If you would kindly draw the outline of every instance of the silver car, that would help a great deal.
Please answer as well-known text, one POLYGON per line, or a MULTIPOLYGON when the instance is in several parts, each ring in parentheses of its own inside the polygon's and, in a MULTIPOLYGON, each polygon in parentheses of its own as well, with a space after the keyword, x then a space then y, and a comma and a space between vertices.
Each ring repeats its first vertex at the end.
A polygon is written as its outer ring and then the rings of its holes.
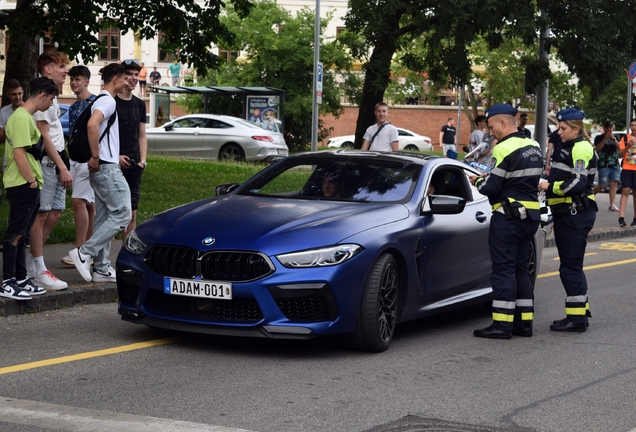
POLYGON ((191 114, 176 119, 160 127, 147 129, 148 152, 152 154, 183 156, 206 159, 235 160, 261 160, 275 156, 288 156, 289 150, 281 133, 266 130, 241 118, 223 115, 201 114, 191 114))
MULTIPOLYGON (((432 142, 429 137, 420 135, 412 131, 402 128, 397 127, 399 143, 399 150, 418 151, 431 152, 433 149, 432 142)), ((355 140, 355 135, 335 137, 329 139, 327 145, 328 148, 352 148, 355 140)))

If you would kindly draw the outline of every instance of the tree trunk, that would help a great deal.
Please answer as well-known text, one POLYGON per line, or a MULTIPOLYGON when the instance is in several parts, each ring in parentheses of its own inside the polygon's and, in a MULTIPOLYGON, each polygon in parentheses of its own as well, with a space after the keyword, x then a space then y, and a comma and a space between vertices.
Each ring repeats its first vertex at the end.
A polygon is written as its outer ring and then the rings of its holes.
MULTIPOLYGON (((11 103, 6 95, 5 87, 8 80, 13 79, 17 79, 22 85, 24 92, 24 98, 26 99, 30 92, 30 81, 38 76, 36 68, 36 62, 39 55, 39 38, 31 35, 19 34, 14 34, 9 36, 9 48, 6 58, 6 66, 5 77, 3 87, 2 106, 11 103)), ((26 4, 33 3, 33 0, 17 0, 16 9, 26 4)))
POLYGON ((378 40, 367 65, 356 128, 354 148, 361 148, 365 131, 371 125, 375 123, 374 109, 376 104, 383 101, 385 90, 390 80, 390 71, 391 61, 396 49, 395 37, 392 35, 387 35, 378 40))

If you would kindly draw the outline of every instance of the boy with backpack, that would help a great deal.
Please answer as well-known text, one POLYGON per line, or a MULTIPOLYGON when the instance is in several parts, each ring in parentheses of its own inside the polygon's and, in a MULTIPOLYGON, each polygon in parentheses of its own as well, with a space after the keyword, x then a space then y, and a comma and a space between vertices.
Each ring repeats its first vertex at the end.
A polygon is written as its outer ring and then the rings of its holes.
MULTIPOLYGON (((93 234, 81 247, 72 250, 68 253, 84 281, 102 282, 112 280, 116 274, 110 263, 109 258, 111 243, 114 236, 129 224, 131 217, 131 206, 130 191, 119 165, 119 128, 116 119, 116 104, 114 96, 124 90, 124 67, 120 64, 112 63, 103 68, 104 89, 92 104, 85 132, 88 140, 90 155, 88 162, 90 180, 94 190, 96 207, 95 226, 93 234), (94 262, 94 266, 91 270, 91 258, 94 262)), ((77 134, 81 124, 83 113, 78 120, 73 135, 77 134)), ((72 142, 68 142, 71 150, 72 142)), ((90 109, 86 107, 85 114, 90 109)), ((78 134, 77 138, 84 134, 78 134)))
MULTIPOLYGON (((71 203, 73 207, 76 237, 75 246, 80 247, 92 235, 95 213, 95 194, 90 184, 88 166, 86 162, 82 163, 71 159, 72 191, 71 203)), ((77 100, 69 107, 69 128, 71 132, 75 129, 76 123, 82 113, 96 97, 88 90, 91 74, 87 67, 78 65, 72 67, 69 71, 71 90, 77 95, 77 100)), ((69 255, 61 259, 62 264, 74 265, 69 255)))

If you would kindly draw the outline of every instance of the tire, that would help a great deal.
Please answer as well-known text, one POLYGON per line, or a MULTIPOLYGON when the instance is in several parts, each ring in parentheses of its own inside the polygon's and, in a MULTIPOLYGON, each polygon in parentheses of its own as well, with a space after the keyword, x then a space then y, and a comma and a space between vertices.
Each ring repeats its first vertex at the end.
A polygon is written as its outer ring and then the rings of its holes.
POLYGON ((353 147, 353 143, 351 142, 345 142, 341 144, 340 148, 343 149, 352 149, 353 147))
POLYGON ((406 146, 405 145, 404 150, 411 151, 419 151, 419 149, 416 145, 410 144, 406 146))
POLYGON ((397 320, 398 305, 399 273, 395 258, 388 252, 379 257, 372 267, 366 282, 362 297, 358 322, 355 332, 350 337, 349 342, 355 348, 371 352, 382 352, 388 349, 393 337, 397 320))
POLYGON ((241 147, 237 144, 230 143, 232 144, 227 144, 223 146, 219 152, 219 159, 223 161, 241 161, 245 159, 244 153, 241 147))

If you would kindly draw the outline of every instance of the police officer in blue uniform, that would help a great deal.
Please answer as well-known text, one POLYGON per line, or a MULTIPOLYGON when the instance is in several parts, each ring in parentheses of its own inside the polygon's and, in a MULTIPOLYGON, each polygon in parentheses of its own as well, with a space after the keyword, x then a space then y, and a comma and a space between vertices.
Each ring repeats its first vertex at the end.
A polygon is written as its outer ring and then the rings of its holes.
POLYGON ((567 318, 556 321, 550 326, 550 330, 562 332, 585 332, 588 325, 589 309, 586 278, 583 269, 583 261, 589 232, 592 228, 596 217, 597 206, 593 192, 593 182, 597 170, 598 158, 592 144, 585 139, 584 112, 570 108, 556 113, 559 124, 558 132, 562 140, 561 144, 555 147, 552 154, 552 165, 547 182, 541 183, 539 188, 546 191, 547 202, 551 209, 554 220, 554 234, 560 260, 560 277, 566 292, 565 310, 567 318))
POLYGON ((543 157, 539 146, 533 141, 525 137, 524 133, 517 131, 516 120, 517 109, 507 104, 497 104, 487 110, 488 128, 498 141, 493 150, 489 174, 478 176, 471 176, 470 181, 482 194, 488 196, 493 212, 490 223, 489 246, 492 262, 491 282, 493 290, 492 315, 493 322, 489 327, 473 331, 476 337, 504 339, 510 339, 512 335, 531 337, 534 312, 534 282, 528 266, 531 255, 531 242, 540 222, 540 211, 537 188, 543 169, 543 157))

